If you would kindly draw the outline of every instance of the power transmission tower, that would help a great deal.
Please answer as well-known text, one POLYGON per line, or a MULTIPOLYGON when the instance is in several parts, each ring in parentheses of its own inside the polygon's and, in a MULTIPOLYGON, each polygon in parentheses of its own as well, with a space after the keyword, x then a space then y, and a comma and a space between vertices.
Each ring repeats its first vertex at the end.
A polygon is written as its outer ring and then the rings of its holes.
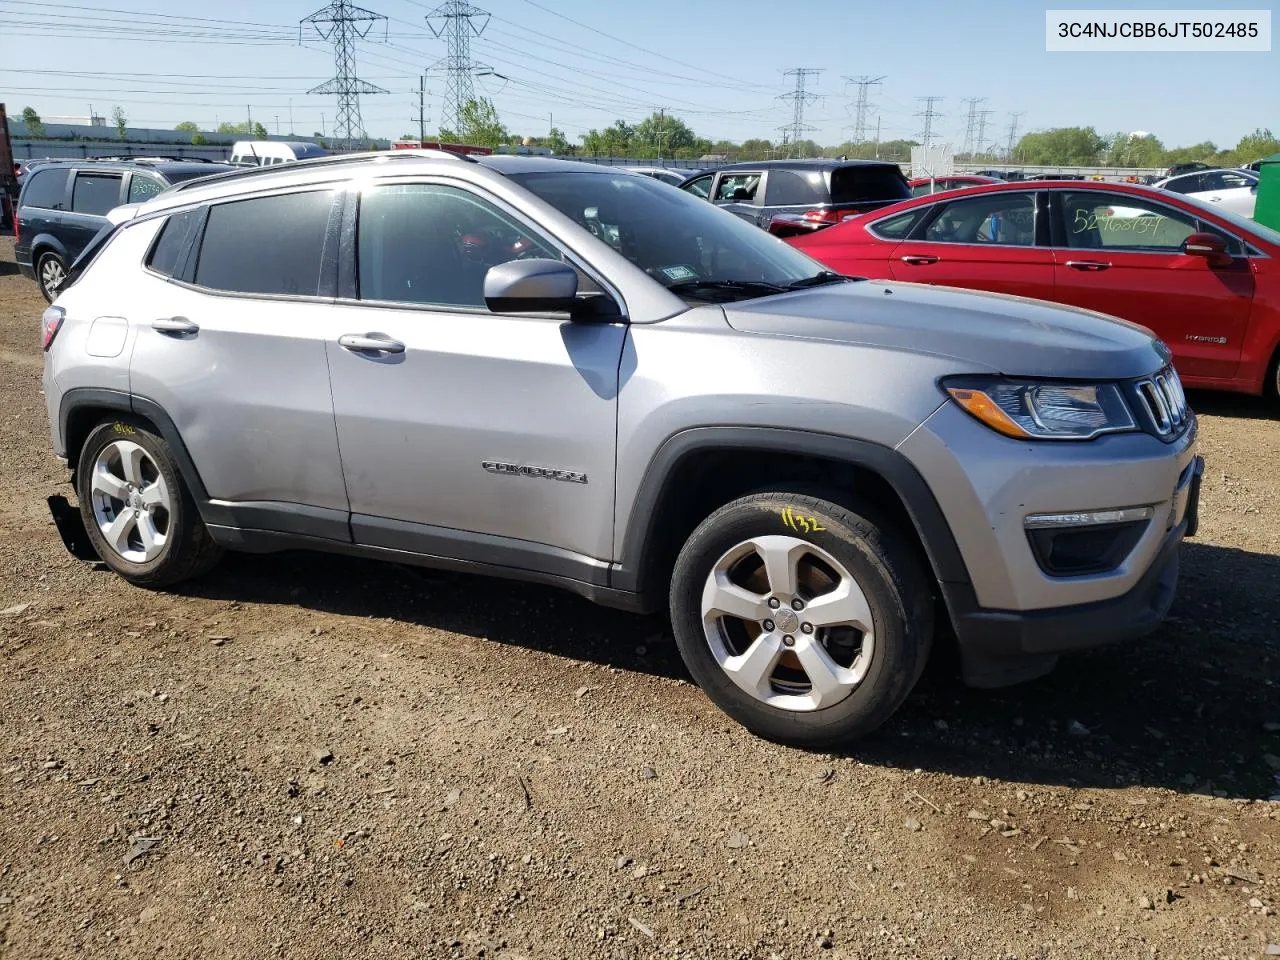
POLYGON ((920 134, 922 145, 927 149, 932 145, 933 129, 934 121, 946 115, 935 111, 935 104, 941 102, 944 98, 940 96, 917 97, 926 105, 924 110, 914 115, 923 118, 923 128, 920 134))
POLYGON ((433 66, 444 63, 447 80, 444 99, 441 109, 441 128, 457 134, 461 132, 463 112, 468 102, 475 99, 473 79, 479 65, 472 61, 470 47, 471 36, 479 37, 487 26, 490 16, 488 12, 463 0, 447 0, 425 17, 435 37, 445 37, 448 50, 445 58, 433 66))
POLYGON ((982 155, 985 153, 987 145, 986 136, 986 131, 989 117, 996 112, 992 110, 984 110, 979 112, 978 117, 978 129, 975 148, 975 156, 982 155))
POLYGON ((356 39, 364 38, 378 20, 387 21, 386 17, 355 5, 345 0, 334 0, 327 6, 300 21, 300 39, 304 24, 311 24, 322 39, 334 41, 336 74, 330 81, 308 90, 308 94, 337 94, 338 110, 334 128, 335 147, 338 151, 355 149, 364 144, 365 134, 360 113, 359 94, 384 94, 388 91, 359 79, 356 75, 354 50, 356 39))
POLYGON ((886 76, 873 77, 864 76, 855 77, 843 77, 846 81, 858 86, 858 92, 854 107, 853 142, 858 145, 865 142, 868 112, 875 106, 868 102, 868 91, 871 86, 879 84, 886 76))
POLYGON ((1012 159, 1020 117, 1026 114, 1023 112, 1009 112, 1010 120, 1006 152, 1006 163, 1012 159))
POLYGON ((799 149, 803 133, 817 129, 804 123, 804 109, 806 104, 818 100, 820 96, 806 90, 806 81, 808 76, 816 76, 823 71, 819 68, 795 68, 784 72, 784 76, 795 76, 795 87, 793 91, 780 95, 778 99, 791 100, 793 105, 793 117, 791 122, 778 128, 784 132, 784 143, 789 143, 792 153, 799 149))
POLYGON ((967 98, 962 101, 968 105, 966 129, 961 153, 966 154, 972 157, 978 110, 978 105, 985 102, 985 98, 967 98))

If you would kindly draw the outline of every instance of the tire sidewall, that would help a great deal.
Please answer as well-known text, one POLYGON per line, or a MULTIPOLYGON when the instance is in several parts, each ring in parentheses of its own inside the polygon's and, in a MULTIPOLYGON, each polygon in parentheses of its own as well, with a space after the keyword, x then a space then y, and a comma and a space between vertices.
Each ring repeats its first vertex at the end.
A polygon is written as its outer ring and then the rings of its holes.
POLYGON ((150 577, 163 570, 173 559, 184 537, 189 505, 181 479, 170 457, 166 443, 146 425, 136 419, 123 416, 99 425, 87 437, 78 459, 76 475, 76 488, 82 517, 89 537, 100 558, 114 571, 126 579, 150 577), (144 563, 135 563, 120 556, 106 541, 98 527, 93 510, 91 483, 92 472, 100 454, 109 444, 119 439, 136 443, 146 451, 163 477, 170 494, 170 520, 165 544, 157 557, 144 563))
POLYGON ((848 740, 882 724, 909 694, 928 649, 928 636, 921 636, 921 611, 908 609, 905 604, 925 602, 925 598, 909 596, 873 531, 886 529, 868 518, 814 497, 770 494, 746 498, 717 511, 694 532, 678 560, 672 580, 671 613, 676 640, 684 660, 695 681, 720 708, 749 729, 771 740, 812 744, 848 740), (702 625, 701 596, 708 573, 725 552, 747 539, 778 533, 806 541, 837 558, 862 589, 871 610, 875 643, 871 666, 858 687, 840 703, 814 711, 792 711, 766 705, 738 687, 716 662, 702 625), (783 514, 788 507, 796 514, 817 522, 818 530, 805 532, 788 527, 783 514))

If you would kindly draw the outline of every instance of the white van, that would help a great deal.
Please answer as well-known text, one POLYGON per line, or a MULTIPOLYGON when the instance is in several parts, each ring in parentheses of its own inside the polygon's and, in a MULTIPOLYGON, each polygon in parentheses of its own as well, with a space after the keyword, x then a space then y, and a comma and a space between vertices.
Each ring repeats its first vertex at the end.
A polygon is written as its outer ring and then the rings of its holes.
POLYGON ((267 165, 289 162, 328 155, 326 151, 317 144, 306 141, 259 141, 239 141, 234 143, 230 162, 234 164, 267 165))

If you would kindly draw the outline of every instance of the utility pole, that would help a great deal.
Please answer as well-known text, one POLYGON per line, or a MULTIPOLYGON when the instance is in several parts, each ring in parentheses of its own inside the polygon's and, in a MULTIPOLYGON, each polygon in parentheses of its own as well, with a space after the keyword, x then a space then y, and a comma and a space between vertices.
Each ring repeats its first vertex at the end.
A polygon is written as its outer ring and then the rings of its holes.
POLYGON ((933 130, 934 122, 945 115, 935 110, 935 105, 945 99, 940 96, 917 97, 917 99, 925 103, 925 109, 914 116, 923 117, 923 128, 920 134, 923 147, 928 148, 932 145, 933 130))
POLYGON ((875 145, 875 150, 874 155, 875 159, 879 159, 879 148, 881 124, 881 117, 877 116, 876 124, 875 145))
POLYGON ((868 91, 871 86, 879 84, 885 77, 884 75, 877 77, 864 76, 855 77, 844 77, 847 83, 857 85, 858 91, 854 107, 855 121, 853 127, 853 140, 855 144, 859 145, 865 142, 868 111, 875 105, 868 103, 868 91))
POLYGON ((1009 112, 1010 120, 1005 159, 1009 163, 1012 159, 1020 117, 1025 115, 1025 111, 1021 112, 1009 112))
POLYGON ((276 134, 278 137, 280 134, 280 130, 279 115, 274 115, 275 122, 276 134))
POLYGON ((289 98, 289 118, 290 136, 293 136, 295 134, 293 118, 292 111, 292 98, 289 98))
POLYGON ((662 158, 662 141, 665 119, 665 106, 658 109, 659 121, 657 129, 657 158, 660 162, 662 158))
POLYGON ((986 131, 989 117, 993 115, 995 111, 991 110, 984 110, 979 112, 978 117, 978 129, 975 147, 975 156, 982 155, 985 153, 987 145, 986 136, 986 131))
POLYGON ((488 12, 463 0, 447 0, 424 17, 436 38, 445 37, 448 50, 446 56, 432 67, 443 63, 447 78, 444 102, 441 108, 441 127, 457 134, 461 131, 463 113, 467 103, 475 99, 473 79, 478 67, 485 66, 472 61, 470 50, 470 41, 473 35, 479 37, 487 26, 490 16, 488 12), (435 21, 442 21, 438 29, 435 21))
POLYGON ((985 102, 985 98, 967 98, 962 101, 968 105, 966 128, 961 153, 972 157, 973 151, 973 145, 976 129, 978 109, 978 105, 985 102))
POLYGON ((419 76, 420 82, 418 94, 418 111, 417 120, 419 128, 419 146, 425 141, 425 73, 419 76))
POLYGON ((251 113, 251 108, 248 104, 246 107, 248 121, 248 125, 246 133, 247 137, 253 137, 253 123, 251 113))
POLYGON ((783 72, 785 76, 795 76, 795 87, 793 91, 780 95, 778 99, 791 100, 793 105, 793 117, 791 123, 778 128, 784 132, 784 144, 790 143, 792 154, 799 149, 803 133, 817 129, 804 123, 804 108, 809 103, 817 100, 821 97, 806 90, 806 79, 810 76, 816 76, 822 72, 822 68, 794 68, 783 72))
POLYGON ((339 103, 335 123, 335 148, 339 150, 353 150, 363 145, 366 138, 361 118, 359 94, 384 94, 388 91, 359 79, 356 74, 355 55, 355 41, 366 37, 376 22, 387 18, 379 14, 355 5, 347 0, 331 0, 330 4, 300 21, 299 37, 305 24, 310 24, 321 38, 333 41, 335 60, 335 73, 332 79, 309 90, 307 94, 335 94, 339 103))

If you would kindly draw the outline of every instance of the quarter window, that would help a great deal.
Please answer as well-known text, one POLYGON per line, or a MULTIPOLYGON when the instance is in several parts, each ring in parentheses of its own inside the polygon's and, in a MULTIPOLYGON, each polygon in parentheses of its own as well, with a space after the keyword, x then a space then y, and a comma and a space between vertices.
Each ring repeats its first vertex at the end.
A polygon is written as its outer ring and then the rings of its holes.
POLYGON ((793 171, 776 169, 770 172, 767 188, 767 203, 772 206, 777 205, 794 205, 821 204, 829 202, 830 197, 822 171, 816 170, 800 173, 793 171))
POLYGON ((1084 249, 1130 249, 1155 252, 1178 252, 1187 238, 1198 229, 1196 218, 1130 194, 1104 194, 1070 191, 1061 191, 1062 209, 1068 247, 1084 249))
POLYGON ((903 213, 884 218, 871 224, 868 229, 875 235, 882 238, 900 240, 906 237, 928 207, 922 207, 903 213))
POLYGON ((1010 192, 983 195, 949 202, 925 230, 924 240, 938 242, 1011 246, 1032 246, 1035 242, 1035 201, 1032 193, 1010 192))
POLYGON ((157 195, 164 189, 164 184, 154 177, 138 173, 134 173, 131 178, 127 198, 127 203, 139 203, 157 195))
POLYGON ((712 183, 715 175, 707 175, 693 180, 686 184, 683 189, 697 196, 705 199, 709 197, 712 183))
POLYGON ((22 194, 20 202, 24 206, 48 209, 63 209, 68 170, 62 168, 38 170, 28 174, 29 180, 22 194))
POLYGON ((484 309, 483 282, 489 268, 515 259, 538 258, 560 259, 560 255, 529 234, 522 226, 489 203, 461 188, 434 184, 371 186, 361 197, 357 242, 360 299, 431 305, 484 309))
POLYGON ((201 245, 195 277, 196 285, 229 292, 284 295, 317 295, 321 265, 333 194, 326 190, 257 198, 214 205, 210 209, 201 245))
POLYGON ((121 176, 79 172, 76 176, 73 188, 72 208, 75 212, 101 216, 120 203, 121 176))
POLYGON ((147 261, 147 265, 154 271, 168 277, 174 276, 179 266, 179 259, 185 250, 200 217, 200 210, 191 210, 169 216, 162 227, 158 238, 147 261))

